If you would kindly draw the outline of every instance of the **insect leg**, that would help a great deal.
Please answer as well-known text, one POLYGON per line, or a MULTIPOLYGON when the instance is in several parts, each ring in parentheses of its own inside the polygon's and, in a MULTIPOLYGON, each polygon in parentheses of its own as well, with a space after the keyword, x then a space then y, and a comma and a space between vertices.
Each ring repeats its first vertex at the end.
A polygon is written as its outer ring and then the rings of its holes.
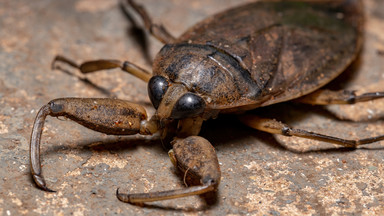
POLYGON ((84 62, 83 63, 79 65, 72 60, 67 58, 63 56, 57 55, 54 59, 52 63, 52 69, 58 68, 56 66, 57 61, 58 62, 62 62, 72 66, 80 70, 84 74, 102 70, 109 69, 119 68, 124 71, 146 82, 148 82, 152 75, 147 71, 132 63, 127 61, 123 62, 122 62, 118 60, 105 60, 107 59, 96 60, 84 62))
POLYGON ((53 192, 46 185, 44 178, 41 173, 40 152, 40 142, 45 120, 47 116, 51 116, 55 117, 62 116, 66 117, 90 129, 107 134, 122 135, 130 135, 139 133, 145 135, 154 134, 158 129, 157 121, 153 120, 147 121, 147 115, 145 110, 142 106, 122 100, 104 98, 91 99, 93 98, 62 98, 53 100, 41 108, 37 115, 33 126, 30 143, 30 150, 31 172, 33 178, 37 186, 44 190, 53 192))
POLYGON ((362 139, 355 140, 351 140, 330 136, 325 135, 304 130, 300 129, 293 128, 276 120, 272 119, 262 118, 252 115, 246 115, 239 116, 240 121, 249 126, 255 129, 274 134, 278 134, 288 136, 294 136, 306 138, 315 140, 324 141, 330 143, 341 145, 345 147, 355 148, 358 146, 368 144, 382 140, 384 140, 384 135, 362 139))
POLYGON ((380 98, 384 98, 384 92, 373 92, 367 93, 360 95, 356 95, 355 91, 346 91, 348 90, 335 91, 320 89, 310 94, 297 99, 295 101, 302 103, 310 104, 314 105, 318 105, 341 104, 351 104, 378 99, 380 98))
POLYGON ((159 25, 152 22, 152 20, 148 14, 144 7, 143 8, 140 4, 136 4, 136 2, 132 0, 127 0, 128 4, 139 14, 143 21, 146 29, 156 38, 160 41, 165 44, 170 44, 176 41, 175 37, 170 34, 165 28, 163 25, 159 25))
POLYGON ((197 136, 190 136, 184 139, 176 138, 172 143, 174 148, 168 153, 173 164, 186 174, 184 175, 199 181, 199 185, 191 186, 187 188, 149 193, 129 194, 125 194, 117 192, 117 196, 120 201, 131 203, 139 203, 148 202, 171 199, 194 195, 197 195, 216 190, 220 181, 220 177, 221 175, 218 160, 214 149, 207 139, 197 136))

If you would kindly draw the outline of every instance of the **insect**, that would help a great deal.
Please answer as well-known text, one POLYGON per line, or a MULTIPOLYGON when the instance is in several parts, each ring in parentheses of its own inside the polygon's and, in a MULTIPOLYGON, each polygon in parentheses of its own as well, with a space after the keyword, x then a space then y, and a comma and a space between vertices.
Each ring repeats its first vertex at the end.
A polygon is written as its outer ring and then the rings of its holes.
POLYGON ((90 129, 107 134, 118 135, 131 135, 135 134, 150 135, 157 133, 162 137, 173 136, 169 153, 172 163, 189 177, 198 180, 198 184, 188 187, 174 190, 146 193, 128 194, 120 193, 117 189, 117 198, 123 202, 140 203, 170 199, 200 194, 215 191, 220 183, 221 175, 218 160, 214 149, 210 142, 198 134, 204 121, 225 113, 236 113, 240 121, 255 129, 271 133, 320 140, 352 148, 384 139, 384 135, 358 140, 348 140, 293 128, 278 121, 255 116, 245 112, 257 108, 295 99, 303 103, 326 105, 331 104, 347 104, 371 100, 384 97, 384 92, 375 92, 358 95, 351 91, 332 91, 319 89, 345 70, 357 56, 362 43, 362 2, 358 0, 316 1, 261 1, 233 8, 213 16, 195 25, 178 38, 173 37, 163 26, 154 24, 145 9, 132 0, 128 0, 129 5, 138 13, 144 22, 146 28, 152 35, 165 44, 155 58, 153 66, 153 75, 132 63, 115 60, 98 60, 85 62, 79 65, 64 57, 58 55, 54 62, 64 62, 76 67, 84 74, 106 69, 119 68, 148 83, 148 95, 156 111, 152 117, 148 119, 145 109, 140 105, 117 99, 103 98, 64 98, 54 99, 40 109, 34 123, 30 143, 31 174, 37 187, 50 192, 42 175, 40 160, 40 142, 46 116, 64 116, 90 129))

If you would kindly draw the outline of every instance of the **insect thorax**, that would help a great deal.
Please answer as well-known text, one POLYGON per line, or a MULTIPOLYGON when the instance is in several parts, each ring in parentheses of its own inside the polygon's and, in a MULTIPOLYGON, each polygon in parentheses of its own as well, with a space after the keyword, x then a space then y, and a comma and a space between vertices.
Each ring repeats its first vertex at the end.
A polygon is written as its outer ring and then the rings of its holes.
POLYGON ((250 76, 249 71, 242 67, 237 60, 228 54, 208 45, 202 45, 183 43, 185 44, 165 45, 155 59, 153 70, 155 75, 160 75, 166 77, 173 83, 180 83, 186 86, 189 91, 194 92, 204 98, 207 102, 207 106, 213 109, 223 109, 233 107, 240 103, 244 103, 244 100, 253 100, 260 95, 260 90, 250 76))

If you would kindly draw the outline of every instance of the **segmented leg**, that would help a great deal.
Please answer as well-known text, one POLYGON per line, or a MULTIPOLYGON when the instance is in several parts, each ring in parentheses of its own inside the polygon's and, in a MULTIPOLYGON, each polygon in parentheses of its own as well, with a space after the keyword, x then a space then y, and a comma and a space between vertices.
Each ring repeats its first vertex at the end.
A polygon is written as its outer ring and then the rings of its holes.
POLYGON ((187 188, 165 191, 147 193, 131 194, 125 194, 116 192, 118 199, 124 202, 131 203, 139 203, 156 201, 183 197, 188 196, 201 194, 216 190, 219 184, 221 173, 217 157, 213 146, 204 138, 197 136, 190 136, 184 139, 176 139, 173 143, 173 148, 169 153, 172 163, 188 176, 194 179, 198 179, 200 184, 199 186, 191 186, 187 188))
POLYGON ((110 69, 119 68, 124 71, 129 73, 138 78, 146 82, 148 82, 152 75, 147 71, 134 64, 127 61, 123 62, 122 62, 118 60, 107 60, 105 59, 89 61, 83 63, 79 65, 72 60, 67 58, 63 56, 57 55, 54 59, 52 63, 52 69, 56 69, 56 63, 58 62, 62 62, 72 66, 80 70, 84 74, 102 70, 110 69))
POLYGON ((345 90, 337 91, 325 90, 321 89, 303 97, 296 99, 295 101, 308 104, 317 105, 341 104, 352 104, 360 102, 368 101, 377 99, 384 98, 384 92, 375 92, 367 93, 360 95, 356 95, 355 91, 349 91, 345 90))
POLYGON ((63 98, 53 100, 41 108, 36 117, 32 131, 30 143, 30 150, 31 172, 33 178, 37 186, 42 189, 48 191, 54 191, 47 187, 43 175, 42 177, 40 158, 40 142, 45 120, 47 116, 55 116, 53 117, 64 116, 90 129, 107 134, 122 135, 129 135, 139 133, 145 135, 155 133, 158 129, 158 125, 156 120, 151 120, 147 121, 147 115, 145 110, 142 106, 125 101, 116 99, 88 98, 63 98))
POLYGON ((276 120, 272 119, 262 118, 252 115, 245 115, 239 116, 239 119, 245 124, 255 129, 259 130, 273 134, 278 134, 286 136, 294 136, 323 141, 336 144, 341 145, 345 147, 355 148, 358 146, 368 144, 382 140, 384 140, 384 135, 363 139, 355 140, 351 140, 330 136, 325 135, 304 130, 300 129, 296 129, 291 127, 276 120))
POLYGON ((127 0, 128 4, 140 15, 144 23, 146 29, 156 38, 160 41, 165 44, 170 44, 175 42, 176 40, 164 27, 163 25, 153 24, 152 20, 145 9, 140 5, 135 3, 135 1, 131 0, 127 0))

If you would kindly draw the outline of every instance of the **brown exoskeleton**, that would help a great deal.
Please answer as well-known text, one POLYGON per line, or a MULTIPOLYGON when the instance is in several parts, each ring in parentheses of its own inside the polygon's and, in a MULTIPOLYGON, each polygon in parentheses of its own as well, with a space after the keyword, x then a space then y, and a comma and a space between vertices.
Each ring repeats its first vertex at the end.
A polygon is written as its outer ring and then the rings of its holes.
MULTIPOLYGON (((93 130, 107 134, 120 135, 130 135, 134 134, 151 135, 159 132, 163 137, 170 131, 171 123, 178 123, 172 143, 172 149, 169 153, 172 163, 188 175, 200 181, 200 185, 169 191, 135 194, 124 194, 117 192, 118 199, 125 202, 138 203, 169 199, 205 193, 217 189, 220 179, 220 169, 215 151, 210 142, 198 135, 202 124, 205 120, 216 117, 220 113, 231 113, 249 110, 298 98, 300 102, 315 104, 355 103, 384 97, 384 92, 369 93, 358 96, 349 91, 333 92, 319 89, 340 74, 356 57, 360 49, 362 41, 362 6, 360 0, 354 0, 286 2, 280 1, 251 3, 218 14, 197 24, 178 38, 171 36, 163 26, 154 24, 146 12, 141 6, 130 0, 129 3, 142 18, 146 27, 157 39, 166 44, 160 51, 153 64, 153 75, 129 62, 121 62, 117 60, 100 60, 85 62, 79 66, 66 58, 58 56, 55 60, 67 63, 78 68, 83 74, 105 69, 119 68, 148 83, 148 93, 156 112, 149 120, 144 108, 140 105, 117 99, 83 98, 63 98, 53 100, 41 108, 37 115, 32 131, 30 147, 32 176, 38 187, 47 191, 52 191, 47 187, 41 172, 39 146, 46 116, 64 116, 93 130)), ((355 147, 384 139, 384 135, 360 140, 347 140, 292 128, 275 120, 261 118, 248 114, 240 114, 239 120, 253 128, 271 133, 315 139, 337 144, 347 147, 355 147)))

